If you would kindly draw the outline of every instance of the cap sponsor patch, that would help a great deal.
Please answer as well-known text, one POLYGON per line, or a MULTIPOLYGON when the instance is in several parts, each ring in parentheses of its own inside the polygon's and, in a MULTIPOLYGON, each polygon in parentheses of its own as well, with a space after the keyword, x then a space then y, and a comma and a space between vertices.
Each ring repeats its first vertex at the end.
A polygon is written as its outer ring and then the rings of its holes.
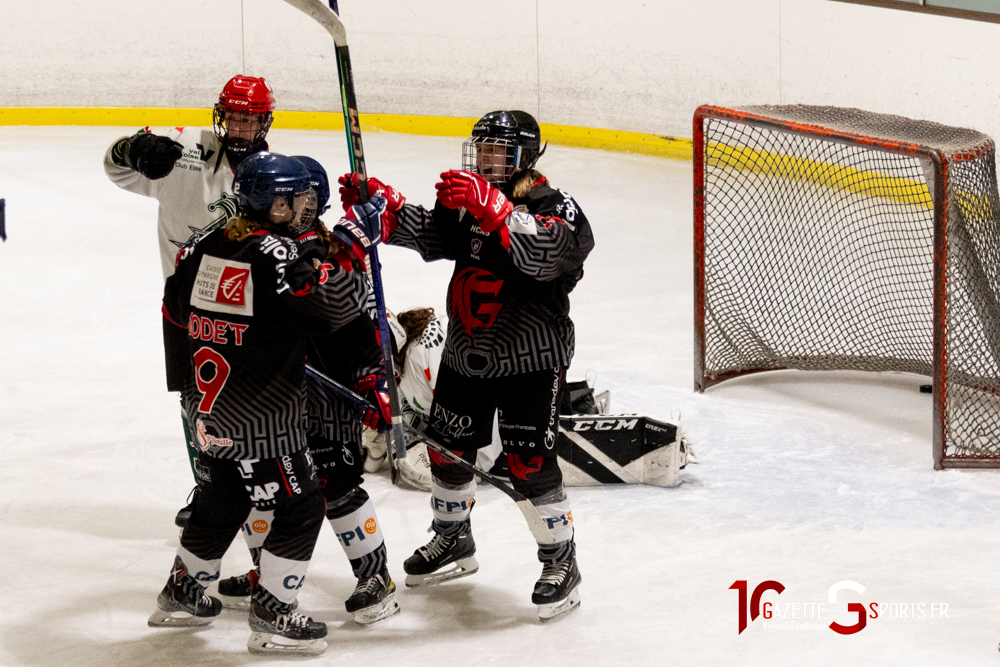
POLYGON ((253 316, 253 283, 250 264, 227 260, 203 254, 191 297, 190 305, 205 310, 249 316, 253 316))

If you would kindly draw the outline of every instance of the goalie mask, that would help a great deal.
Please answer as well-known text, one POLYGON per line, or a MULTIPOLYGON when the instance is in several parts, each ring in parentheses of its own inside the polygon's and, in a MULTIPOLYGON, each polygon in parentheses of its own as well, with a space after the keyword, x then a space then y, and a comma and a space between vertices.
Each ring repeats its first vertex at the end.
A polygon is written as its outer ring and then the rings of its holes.
POLYGON ((516 173, 533 168, 545 149, 540 142, 540 129, 535 119, 525 111, 491 111, 474 124, 471 137, 463 143, 463 169, 483 176, 490 184, 501 188, 513 179, 516 173))
POLYGON ((309 170, 298 160, 277 153, 259 152, 242 161, 236 171, 233 187, 241 216, 250 221, 261 223, 267 227, 281 233, 287 230, 287 235, 296 237, 312 229, 317 216, 317 196, 311 185, 309 170))
POLYGON ((213 126, 216 135, 222 143, 233 169, 246 157, 262 150, 266 150, 265 138, 273 119, 272 113, 275 106, 275 101, 272 88, 263 77, 257 78, 237 75, 228 82, 221 93, 213 111, 213 126))

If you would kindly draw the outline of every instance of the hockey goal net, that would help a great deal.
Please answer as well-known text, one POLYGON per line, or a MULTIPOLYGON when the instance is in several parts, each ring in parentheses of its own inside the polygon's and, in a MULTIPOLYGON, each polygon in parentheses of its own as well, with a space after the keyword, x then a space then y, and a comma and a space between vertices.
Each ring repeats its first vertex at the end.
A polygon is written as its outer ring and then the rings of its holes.
POLYGON ((975 131, 852 109, 800 106, 764 106, 729 108, 702 106, 694 114, 694 136, 696 391, 747 373, 774 369, 900 371, 932 376, 934 467, 1000 467, 1000 224, 993 140, 975 131))

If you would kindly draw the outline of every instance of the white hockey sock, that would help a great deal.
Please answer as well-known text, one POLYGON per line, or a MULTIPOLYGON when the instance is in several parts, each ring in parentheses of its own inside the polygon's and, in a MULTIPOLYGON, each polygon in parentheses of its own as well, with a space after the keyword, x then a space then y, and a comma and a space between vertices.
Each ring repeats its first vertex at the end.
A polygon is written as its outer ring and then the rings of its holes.
POLYGON ((284 604, 292 604, 295 600, 299 590, 304 582, 309 563, 309 561, 299 561, 279 557, 265 549, 261 551, 259 585, 284 604))
POLYGON ((377 520, 373 502, 369 497, 361 507, 345 516, 328 519, 347 557, 352 560, 360 558, 378 549, 384 541, 380 526, 377 520))
POLYGON ((474 500, 476 485, 474 480, 468 484, 457 487, 443 485, 436 479, 432 479, 432 485, 431 506, 433 514, 435 520, 445 522, 460 522, 469 519, 474 500))
POLYGON ((572 539, 574 535, 573 517, 568 499, 564 495, 561 500, 539 504, 535 504, 535 509, 546 525, 547 530, 552 536, 556 543, 562 542, 572 539))
POLYGON ((183 563, 187 571, 188 575, 195 579, 201 585, 206 587, 211 583, 218 579, 221 565, 221 559, 207 560, 202 559, 196 556, 181 545, 177 552, 177 556, 183 563))

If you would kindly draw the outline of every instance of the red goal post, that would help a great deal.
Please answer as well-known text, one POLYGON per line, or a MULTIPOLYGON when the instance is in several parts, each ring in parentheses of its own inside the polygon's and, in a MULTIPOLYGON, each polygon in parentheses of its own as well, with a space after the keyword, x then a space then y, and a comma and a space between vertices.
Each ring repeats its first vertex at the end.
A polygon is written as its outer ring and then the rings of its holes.
POLYGON ((761 371, 778 369, 900 371, 932 376, 934 467, 1000 467, 1000 221, 994 143, 988 136, 971 130, 854 109, 807 106, 759 106, 732 108, 701 106, 694 114, 695 390, 700 392, 725 380, 761 371))

